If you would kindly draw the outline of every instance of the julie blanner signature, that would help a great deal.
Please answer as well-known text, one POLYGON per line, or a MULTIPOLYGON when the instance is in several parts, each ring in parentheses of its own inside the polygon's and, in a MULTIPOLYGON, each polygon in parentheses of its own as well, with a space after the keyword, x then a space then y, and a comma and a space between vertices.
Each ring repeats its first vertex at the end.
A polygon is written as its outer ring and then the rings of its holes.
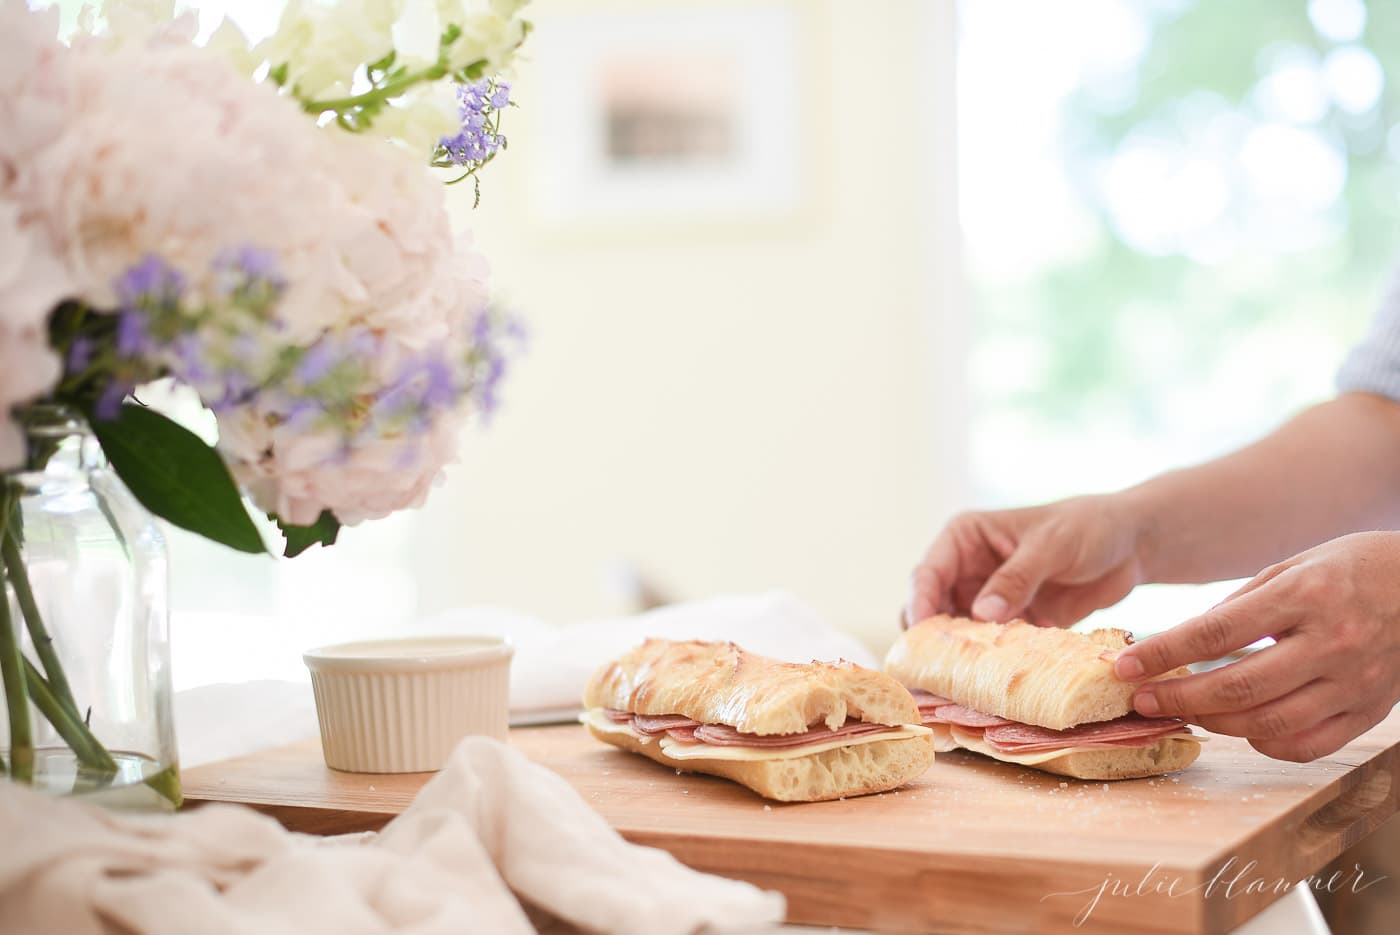
POLYGON ((1159 863, 1155 863, 1136 881, 1121 878, 1110 872, 1099 882, 1078 890, 1049 893, 1041 898, 1041 902, 1054 897, 1084 896, 1088 898, 1073 919, 1074 927, 1082 926, 1105 897, 1127 898, 1152 895, 1174 898, 1194 895, 1203 891, 1205 898, 1220 897, 1231 899, 1247 894, 1270 892, 1280 896, 1295 888, 1308 887, 1317 892, 1337 893, 1348 889, 1357 894, 1387 879, 1384 875, 1369 877, 1357 863, 1348 871, 1337 871, 1326 877, 1314 875, 1291 881, 1280 877, 1272 879, 1257 875, 1257 861, 1251 860, 1242 864, 1232 856, 1208 881, 1188 885, 1181 876, 1162 871, 1159 863))

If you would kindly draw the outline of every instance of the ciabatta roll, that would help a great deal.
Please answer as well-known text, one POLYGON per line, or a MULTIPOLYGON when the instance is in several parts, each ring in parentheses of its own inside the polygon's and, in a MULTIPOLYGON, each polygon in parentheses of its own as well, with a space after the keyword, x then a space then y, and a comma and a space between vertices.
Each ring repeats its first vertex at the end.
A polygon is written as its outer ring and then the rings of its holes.
MULTIPOLYGON (((886 657, 885 670, 914 693, 925 725, 934 730, 936 750, 966 749, 1009 762, 1082 779, 1118 779, 1151 776, 1184 768, 1198 757, 1201 739, 1179 718, 1143 718, 1133 712, 1131 699, 1138 685, 1120 680, 1113 674, 1113 660, 1133 639, 1125 630, 1104 629, 1086 633, 1038 627, 1022 621, 999 624, 942 616, 915 625, 903 633, 886 657)), ((1182 667, 1161 677, 1189 675, 1182 667)))
POLYGON ((847 663, 790 664, 747 653, 732 643, 649 641, 596 671, 585 690, 583 722, 596 738, 677 769, 718 775, 736 781, 763 796, 781 801, 819 801, 891 790, 923 773, 933 761, 932 732, 920 724, 920 712, 908 692, 891 677, 847 663))

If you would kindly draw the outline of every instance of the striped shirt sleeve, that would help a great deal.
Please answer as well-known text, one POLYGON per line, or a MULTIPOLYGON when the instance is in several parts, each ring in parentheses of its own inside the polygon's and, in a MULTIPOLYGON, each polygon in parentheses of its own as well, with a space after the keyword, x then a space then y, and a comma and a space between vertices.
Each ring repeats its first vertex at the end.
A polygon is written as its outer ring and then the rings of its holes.
POLYGON ((1389 281, 1378 309, 1363 340, 1350 351, 1339 370, 1336 380, 1338 389, 1343 392, 1366 392, 1385 396, 1400 402, 1400 268, 1396 269, 1389 281))

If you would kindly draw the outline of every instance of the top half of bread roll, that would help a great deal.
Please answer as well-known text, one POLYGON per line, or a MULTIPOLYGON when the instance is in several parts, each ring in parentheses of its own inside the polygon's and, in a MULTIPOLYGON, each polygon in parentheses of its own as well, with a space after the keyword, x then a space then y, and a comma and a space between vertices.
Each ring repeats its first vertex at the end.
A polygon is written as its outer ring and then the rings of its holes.
POLYGON ((607 707, 645 715, 679 714, 703 723, 729 725, 742 732, 763 735, 802 733, 817 725, 839 729, 848 719, 890 725, 921 724, 918 708, 906 689, 890 676, 845 662, 800 664, 784 663, 743 650, 732 643, 651 639, 599 669, 587 684, 584 701, 590 707, 607 707))
MULTIPOLYGON (((939 615, 911 627, 900 636, 885 659, 885 670, 906 686, 926 690, 982 712, 1025 723, 1059 730, 1085 723, 1110 720, 1133 712, 1131 699, 1138 684, 1120 680, 1113 673, 1113 662, 1118 652, 1132 643, 1131 633, 1115 628, 1082 633, 1034 625, 1018 620, 1001 625, 939 615)), ((1190 674, 1184 666, 1161 677, 1190 674)))

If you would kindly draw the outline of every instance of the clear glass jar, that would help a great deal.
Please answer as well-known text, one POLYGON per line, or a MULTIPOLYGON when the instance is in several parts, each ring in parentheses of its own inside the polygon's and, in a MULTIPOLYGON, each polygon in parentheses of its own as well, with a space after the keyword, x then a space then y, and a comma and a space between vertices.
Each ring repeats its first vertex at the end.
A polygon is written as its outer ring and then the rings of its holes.
POLYGON ((168 637, 168 571, 165 542, 157 524, 109 467, 98 443, 80 414, 64 407, 40 405, 17 412, 29 440, 26 469, 0 474, 0 581, 4 582, 8 613, 0 609, 0 672, 5 688, 0 718, 0 751, 10 782, 28 782, 45 792, 78 796, 118 808, 169 810, 179 806, 180 792, 173 720, 168 637), (23 744, 24 725, 15 721, 21 708, 27 712, 29 744, 23 744))

